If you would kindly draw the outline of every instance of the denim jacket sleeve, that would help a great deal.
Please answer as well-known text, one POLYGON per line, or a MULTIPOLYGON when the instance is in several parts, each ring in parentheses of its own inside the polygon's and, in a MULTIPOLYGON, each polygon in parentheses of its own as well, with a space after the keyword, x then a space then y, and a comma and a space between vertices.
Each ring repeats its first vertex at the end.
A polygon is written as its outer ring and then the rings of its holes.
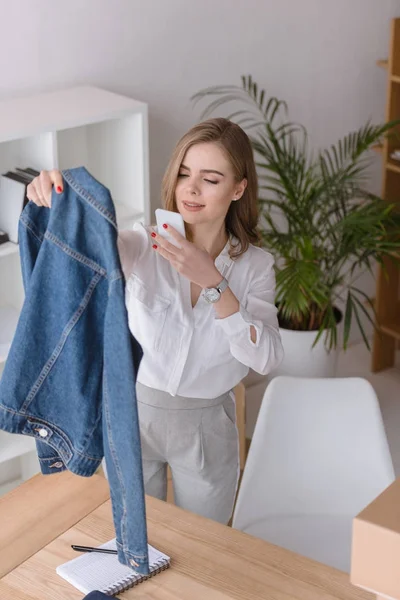
MULTIPOLYGON (((49 217, 49 211, 37 206, 30 201, 26 206, 20 217, 18 228, 18 240, 20 248, 20 253, 21 267, 24 290, 26 295, 30 280, 43 239, 41 231, 45 230, 49 217)), ((64 463, 60 458, 56 450, 47 444, 39 440, 35 440, 37 453, 42 474, 46 475, 66 470, 64 463)))
POLYGON ((121 506, 119 511, 120 519, 114 517, 118 555, 120 562, 144 574, 148 574, 148 555, 142 551, 147 548, 147 534, 145 514, 145 500, 143 482, 140 435, 136 396, 135 374, 138 369, 143 353, 141 347, 129 331, 125 305, 119 306, 124 297, 124 283, 121 276, 110 282, 109 295, 104 326, 104 358, 103 381, 103 429, 104 451, 108 478, 112 496, 120 498, 121 506), (128 460, 135 456, 137 460, 128 460))

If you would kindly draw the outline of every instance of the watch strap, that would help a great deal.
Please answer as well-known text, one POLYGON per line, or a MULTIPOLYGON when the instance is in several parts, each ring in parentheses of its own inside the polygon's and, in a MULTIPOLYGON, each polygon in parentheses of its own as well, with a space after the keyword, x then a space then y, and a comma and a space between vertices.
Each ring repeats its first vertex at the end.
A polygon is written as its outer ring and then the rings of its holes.
POLYGON ((228 281, 224 278, 223 278, 220 284, 216 286, 216 288, 220 293, 221 294, 226 290, 229 284, 228 281))

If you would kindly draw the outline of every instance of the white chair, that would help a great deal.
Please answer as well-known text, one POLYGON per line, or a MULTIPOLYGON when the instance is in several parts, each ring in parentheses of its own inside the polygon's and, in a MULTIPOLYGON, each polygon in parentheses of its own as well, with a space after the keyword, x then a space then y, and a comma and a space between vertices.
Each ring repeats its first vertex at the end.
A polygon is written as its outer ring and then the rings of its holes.
POLYGON ((378 401, 371 385, 362 378, 299 378, 282 376, 272 380, 266 389, 255 428, 233 516, 233 527, 349 573, 350 565, 352 518, 386 488, 395 478, 392 462, 378 401))

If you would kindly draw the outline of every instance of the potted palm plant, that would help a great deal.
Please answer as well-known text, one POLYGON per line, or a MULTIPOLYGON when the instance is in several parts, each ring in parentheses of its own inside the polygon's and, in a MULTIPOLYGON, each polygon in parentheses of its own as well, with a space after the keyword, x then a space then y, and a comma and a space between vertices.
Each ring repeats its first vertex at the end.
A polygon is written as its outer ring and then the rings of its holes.
POLYGON ((216 86, 201 90, 191 100, 212 99, 201 116, 205 119, 221 106, 234 101, 237 109, 227 116, 247 130, 255 153, 259 177, 260 199, 260 227, 263 245, 274 254, 276 261, 276 298, 281 331, 286 357, 276 373, 313 376, 331 376, 335 374, 338 348, 347 349, 352 323, 357 325, 367 346, 369 342, 365 326, 366 320, 375 323, 373 303, 356 282, 365 270, 373 274, 375 262, 382 263, 387 256, 398 263, 400 221, 393 205, 368 191, 366 187, 367 172, 371 158, 370 149, 399 124, 395 122, 375 126, 368 123, 359 130, 349 134, 330 148, 313 154, 309 150, 305 128, 287 121, 287 105, 275 98, 269 98, 251 77, 242 77, 242 85, 216 86))

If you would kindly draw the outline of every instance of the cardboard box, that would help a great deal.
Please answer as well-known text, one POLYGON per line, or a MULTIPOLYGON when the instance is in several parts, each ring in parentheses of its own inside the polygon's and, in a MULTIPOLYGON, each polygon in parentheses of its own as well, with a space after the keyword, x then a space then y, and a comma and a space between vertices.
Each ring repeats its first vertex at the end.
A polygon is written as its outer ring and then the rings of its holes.
POLYGON ((397 479, 387 488, 353 520, 351 571, 350 579, 353 584, 376 594, 380 597, 400 600, 400 479, 397 479))

